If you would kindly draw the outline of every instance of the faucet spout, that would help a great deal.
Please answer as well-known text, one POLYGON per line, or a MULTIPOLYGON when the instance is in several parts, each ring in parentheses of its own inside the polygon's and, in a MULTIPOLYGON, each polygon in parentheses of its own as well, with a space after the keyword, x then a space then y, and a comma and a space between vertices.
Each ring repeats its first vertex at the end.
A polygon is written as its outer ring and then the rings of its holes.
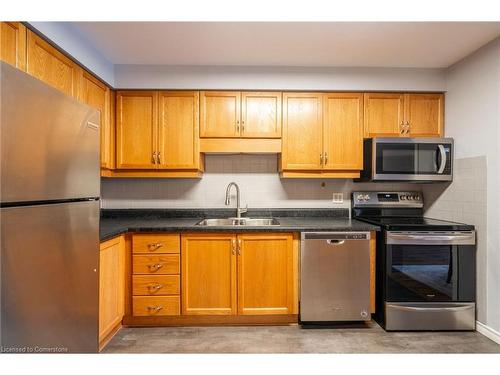
POLYGON ((225 201, 225 205, 229 205, 231 202, 230 194, 231 190, 231 187, 234 186, 236 190, 237 202, 237 218, 240 219, 241 217, 241 213, 243 213, 247 212, 247 208, 243 208, 243 210, 240 206, 240 191, 239 186, 234 182, 230 182, 232 183, 229 183, 226 189, 225 201))

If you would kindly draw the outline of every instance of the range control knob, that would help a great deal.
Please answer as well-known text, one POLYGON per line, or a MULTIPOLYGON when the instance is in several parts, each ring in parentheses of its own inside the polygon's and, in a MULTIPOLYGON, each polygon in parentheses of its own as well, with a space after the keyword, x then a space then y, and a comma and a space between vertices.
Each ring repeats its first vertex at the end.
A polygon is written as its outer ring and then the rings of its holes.
POLYGON ((370 201, 370 196, 367 194, 364 195, 364 200, 368 201, 369 199, 370 201))
POLYGON ((416 195, 414 196, 415 200, 420 200, 420 196, 418 195, 416 195))
POLYGON ((364 201, 364 195, 362 194, 358 194, 356 198, 358 201, 364 201))
POLYGON ((407 198, 407 196, 405 195, 401 195, 400 198, 402 200, 406 200, 407 198))

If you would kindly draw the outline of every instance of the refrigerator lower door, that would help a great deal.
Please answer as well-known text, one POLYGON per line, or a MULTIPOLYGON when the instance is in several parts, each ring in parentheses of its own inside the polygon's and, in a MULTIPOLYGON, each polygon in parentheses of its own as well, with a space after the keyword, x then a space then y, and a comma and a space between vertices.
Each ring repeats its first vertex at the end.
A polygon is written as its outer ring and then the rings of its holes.
POLYGON ((45 352, 98 352, 98 317, 99 205, 98 201, 68 203, 5 208, 1 209, 1 344, 4 351, 45 352))

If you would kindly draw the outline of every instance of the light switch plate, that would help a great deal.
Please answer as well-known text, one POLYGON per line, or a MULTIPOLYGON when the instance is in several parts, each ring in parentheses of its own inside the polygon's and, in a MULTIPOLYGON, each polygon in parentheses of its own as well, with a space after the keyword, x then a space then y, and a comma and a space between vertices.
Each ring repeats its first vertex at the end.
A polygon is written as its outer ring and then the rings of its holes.
POLYGON ((333 195, 332 202, 337 204, 342 203, 343 203, 343 193, 333 193, 333 195))

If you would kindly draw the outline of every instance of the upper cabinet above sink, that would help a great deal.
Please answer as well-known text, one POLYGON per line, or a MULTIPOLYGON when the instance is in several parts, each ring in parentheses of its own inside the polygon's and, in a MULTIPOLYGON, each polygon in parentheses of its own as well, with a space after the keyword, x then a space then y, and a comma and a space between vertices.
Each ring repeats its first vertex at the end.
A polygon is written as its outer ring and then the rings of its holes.
POLYGON ((224 152, 260 152, 277 153, 281 152, 281 115, 282 111, 281 104, 282 92, 250 92, 228 91, 201 91, 200 96, 200 134, 201 152, 213 152, 217 153, 224 152))

